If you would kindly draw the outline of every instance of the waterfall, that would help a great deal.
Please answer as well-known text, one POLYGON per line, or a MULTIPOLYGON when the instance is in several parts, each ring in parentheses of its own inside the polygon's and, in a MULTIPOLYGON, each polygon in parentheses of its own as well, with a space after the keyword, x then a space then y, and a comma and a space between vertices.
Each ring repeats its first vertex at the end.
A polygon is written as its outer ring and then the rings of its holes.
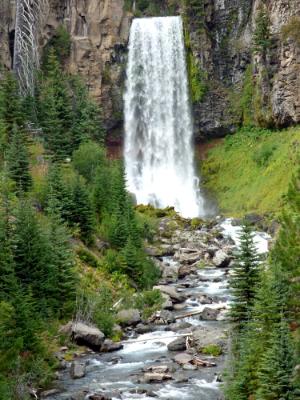
POLYGON ((151 204, 158 207, 174 206, 177 211, 186 217, 194 217, 203 214, 202 200, 198 189, 199 183, 195 173, 192 141, 193 127, 189 103, 188 86, 182 21, 180 17, 160 17, 156 18, 139 18, 133 20, 130 34, 126 89, 124 97, 125 109, 125 162, 128 190, 135 194, 139 204, 151 204))

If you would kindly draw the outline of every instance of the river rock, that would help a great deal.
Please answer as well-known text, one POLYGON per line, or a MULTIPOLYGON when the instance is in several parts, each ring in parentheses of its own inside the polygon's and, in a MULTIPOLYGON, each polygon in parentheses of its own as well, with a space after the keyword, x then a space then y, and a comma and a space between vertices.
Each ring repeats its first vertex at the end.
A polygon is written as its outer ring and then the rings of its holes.
POLYGON ((93 326, 88 325, 82 322, 70 322, 59 330, 64 333, 69 334, 76 343, 80 345, 86 345, 94 350, 98 351, 103 343, 105 338, 104 334, 97 328, 93 326))
POLYGON ((95 393, 88 396, 87 399, 90 400, 112 400, 112 397, 110 395, 100 392, 102 393, 98 392, 100 393, 95 393))
POLYGON ((191 269, 193 269, 188 265, 181 265, 178 271, 178 277, 181 279, 190 274, 191 273, 191 269))
POLYGON ((59 389, 51 389, 44 391, 40 393, 40 397, 42 398, 46 398, 57 394, 61 392, 60 391, 59 389))
POLYGON ((172 287, 173 286, 161 285, 157 285, 159 286, 154 286, 153 290, 154 289, 160 290, 161 292, 166 294, 170 296, 171 299, 177 302, 183 302, 185 299, 185 297, 181 294, 177 292, 176 288, 172 287))
POLYGON ((146 383, 161 382, 172 379, 172 378, 171 374, 167 373, 149 372, 148 372, 144 374, 143 381, 146 383))
POLYGON ((181 365, 187 364, 191 362, 193 359, 193 358, 190 354, 184 353, 180 353, 176 355, 175 354, 174 361, 177 363, 181 365))
POLYGON ((151 332, 152 329, 151 328, 149 325, 146 325, 142 323, 140 323, 136 326, 135 331, 139 334, 143 334, 151 332))
POLYGON ((169 330, 176 332, 180 331, 184 329, 190 328, 193 325, 188 322, 182 321, 181 321, 169 325, 169 330))
POLYGON ((135 309, 129 309, 127 310, 122 310, 118 312, 116 317, 119 322, 121 326, 136 326, 141 320, 141 318, 139 310, 135 309))
POLYGON ((86 372, 86 367, 84 363, 80 363, 75 361, 71 363, 70 374, 71 378, 74 379, 79 379, 85 376, 86 372))
POLYGON ((215 254, 212 261, 215 266, 219 268, 227 268, 231 260, 230 256, 222 250, 218 250, 215 254))
POLYGON ((217 318, 221 310, 213 308, 205 307, 201 313, 199 314, 200 318, 200 319, 205 320, 217 320, 217 318))
POLYGON ((104 352, 110 352, 117 351, 123 348, 123 346, 122 344, 117 342, 113 342, 113 341, 109 339, 105 339, 105 340, 101 347, 101 351, 104 352))
POLYGON ((167 347, 169 351, 181 351, 186 350, 186 338, 187 337, 183 336, 176 339, 168 344, 167 347))
POLYGON ((171 300, 170 296, 165 293, 161 293, 161 295, 164 301, 162 305, 162 309, 171 310, 173 309, 173 304, 171 300))

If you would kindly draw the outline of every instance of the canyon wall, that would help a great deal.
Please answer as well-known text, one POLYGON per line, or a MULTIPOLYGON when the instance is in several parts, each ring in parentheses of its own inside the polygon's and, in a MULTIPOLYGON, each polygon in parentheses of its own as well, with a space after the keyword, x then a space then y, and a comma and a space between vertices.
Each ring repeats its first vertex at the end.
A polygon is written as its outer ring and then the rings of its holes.
MULTIPOLYGON (((196 138, 200 140, 225 135, 236 130, 241 124, 250 124, 262 126, 285 127, 300 122, 300 39, 293 33, 283 38, 282 30, 290 25, 294 17, 297 31, 297 15, 300 22, 300 0, 162 0, 142 1, 143 7, 139 10, 140 1, 112 0, 48 0, 48 9, 44 18, 45 22, 39 39, 41 51, 48 41, 55 33, 58 26, 64 24, 71 36, 71 54, 66 66, 71 73, 78 73, 83 76, 92 94, 102 106, 105 126, 113 137, 122 136, 123 116, 123 93, 129 31, 133 15, 154 15, 183 14, 191 88, 193 104, 196 138), (255 49, 254 42, 264 21, 260 21, 262 9, 267 16, 269 37, 262 49, 255 49)), ((0 7, 0 61, 7 68, 11 68, 13 51, 15 0, 2 0, 0 7)))

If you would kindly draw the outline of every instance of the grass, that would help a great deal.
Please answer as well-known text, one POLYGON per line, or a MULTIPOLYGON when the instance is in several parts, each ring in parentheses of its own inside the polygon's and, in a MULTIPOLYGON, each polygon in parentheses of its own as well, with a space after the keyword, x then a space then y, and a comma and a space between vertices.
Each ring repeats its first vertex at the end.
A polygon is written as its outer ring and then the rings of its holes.
POLYGON ((277 214, 280 210, 284 202, 284 195, 287 190, 289 182, 299 163, 300 145, 300 126, 280 131, 273 131, 254 128, 244 128, 234 135, 228 136, 216 146, 210 150, 206 159, 202 162, 201 171, 206 188, 214 193, 218 201, 221 212, 227 215, 239 217, 249 213, 266 214, 266 213, 277 214))

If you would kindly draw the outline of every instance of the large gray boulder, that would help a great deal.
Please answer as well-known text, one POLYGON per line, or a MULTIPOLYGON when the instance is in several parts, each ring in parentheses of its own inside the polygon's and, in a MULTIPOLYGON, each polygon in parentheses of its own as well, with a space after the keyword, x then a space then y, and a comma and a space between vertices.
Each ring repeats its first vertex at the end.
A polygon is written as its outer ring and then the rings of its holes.
POLYGON ((135 309, 130 309, 126 310, 122 310, 118 312, 116 317, 120 325, 124 327, 129 326, 136 326, 141 320, 141 318, 139 310, 135 309))
POLYGON ((79 344, 85 345, 89 347, 93 348, 99 351, 105 339, 105 335, 97 328, 80 322, 76 322, 72 324, 72 329, 71 336, 75 342, 76 341, 79 344))
POLYGON ((212 261, 215 266, 221 268, 226 268, 230 264, 231 258, 229 255, 222 250, 218 250, 215 254, 212 261))
POLYGON ((200 314, 200 319, 205 320, 212 321, 216 321, 219 314, 221 310, 222 309, 211 308, 206 306, 200 314))
POLYGON ((173 286, 161 285, 157 285, 159 286, 154 286, 153 290, 154 289, 160 290, 161 292, 166 294, 169 295, 172 300, 176 302, 183 302, 185 299, 185 297, 181 294, 177 292, 176 288, 172 287, 173 286))
POLYGON ((176 339, 168 344, 167 347, 169 351, 182 351, 186 350, 186 338, 187 337, 183 336, 176 339))
POLYGON ((70 375, 72 379, 79 379, 85 376, 86 372, 86 367, 84 363, 74 362, 72 362, 70 370, 70 375))
POLYGON ((191 354, 184 353, 180 353, 176 355, 175 354, 174 361, 177 363, 181 365, 187 364, 191 362, 193 360, 193 356, 189 355, 191 354))

